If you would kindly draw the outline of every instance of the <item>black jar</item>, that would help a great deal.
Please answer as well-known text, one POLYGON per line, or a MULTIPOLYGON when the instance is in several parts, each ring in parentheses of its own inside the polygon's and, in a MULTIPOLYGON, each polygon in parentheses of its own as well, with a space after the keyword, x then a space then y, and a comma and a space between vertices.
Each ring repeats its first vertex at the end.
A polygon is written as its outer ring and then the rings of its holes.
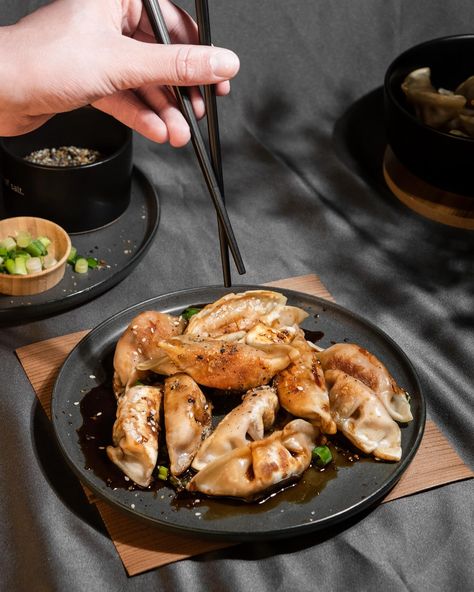
POLYGON ((34 216, 48 219, 58 224, 70 233, 86 232, 100 228, 113 222, 127 209, 130 199, 132 164, 132 131, 110 116, 91 107, 86 107, 56 115, 37 130, 20 136, 0 139, 1 166, 4 208, 7 217, 20 216, 34 216), (57 148, 62 146, 74 146, 96 150, 101 154, 100 158, 91 164, 62 167, 41 165, 27 161, 24 157, 42 148, 57 148))

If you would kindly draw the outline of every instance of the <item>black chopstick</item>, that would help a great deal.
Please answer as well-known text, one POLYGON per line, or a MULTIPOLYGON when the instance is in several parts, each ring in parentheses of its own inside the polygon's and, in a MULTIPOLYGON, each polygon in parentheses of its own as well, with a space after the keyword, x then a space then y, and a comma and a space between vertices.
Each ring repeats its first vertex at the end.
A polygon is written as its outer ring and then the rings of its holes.
MULTIPOLYGON (((210 160, 188 95, 185 89, 180 87, 172 87, 178 102, 179 107, 190 127, 192 142, 202 171, 217 213, 219 221, 225 233, 226 240, 233 257, 238 273, 242 275, 246 272, 221 193, 217 179, 210 160)), ((170 37, 159 5, 157 0, 143 0, 152 29, 157 40, 163 44, 171 44, 170 37)))
MULTIPOLYGON (((215 85, 204 85, 204 95, 207 118, 207 123, 211 162, 218 182, 222 197, 225 204, 225 196, 221 153, 221 149, 215 85)), ((200 45, 212 46, 208 1, 207 0, 196 0, 195 3, 200 45)), ((220 222, 218 222, 220 247, 224 286, 229 288, 232 283, 228 246, 224 230, 220 222)))

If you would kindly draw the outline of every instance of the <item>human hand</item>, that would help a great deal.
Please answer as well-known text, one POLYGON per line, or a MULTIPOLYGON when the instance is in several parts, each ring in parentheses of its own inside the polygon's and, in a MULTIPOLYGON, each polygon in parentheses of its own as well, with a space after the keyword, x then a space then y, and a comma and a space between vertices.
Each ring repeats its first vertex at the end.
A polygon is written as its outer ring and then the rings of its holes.
POLYGON ((5 136, 22 134, 37 128, 55 114, 89 104, 113 116, 149 139, 161 143, 169 141, 172 146, 183 146, 190 138, 189 127, 176 105, 175 98, 167 86, 188 86, 196 117, 204 116, 204 103, 196 84, 216 84, 216 94, 225 95, 231 90, 228 80, 238 73, 239 60, 233 52, 220 48, 197 46, 198 36, 196 24, 188 14, 168 0, 159 0, 173 45, 163 46, 156 43, 141 0, 55 0, 11 26, 0 28, 0 55, 9 57, 0 64, 2 83, 0 91, 0 134, 5 136))

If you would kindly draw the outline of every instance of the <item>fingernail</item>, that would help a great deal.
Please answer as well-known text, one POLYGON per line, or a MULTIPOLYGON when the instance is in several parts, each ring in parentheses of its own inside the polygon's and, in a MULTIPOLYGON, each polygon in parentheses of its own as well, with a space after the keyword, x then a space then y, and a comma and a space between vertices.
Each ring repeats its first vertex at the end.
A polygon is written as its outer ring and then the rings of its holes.
POLYGON ((230 51, 220 51, 211 55, 210 61, 211 69, 216 76, 226 78, 235 75, 238 70, 240 64, 237 55, 230 51))

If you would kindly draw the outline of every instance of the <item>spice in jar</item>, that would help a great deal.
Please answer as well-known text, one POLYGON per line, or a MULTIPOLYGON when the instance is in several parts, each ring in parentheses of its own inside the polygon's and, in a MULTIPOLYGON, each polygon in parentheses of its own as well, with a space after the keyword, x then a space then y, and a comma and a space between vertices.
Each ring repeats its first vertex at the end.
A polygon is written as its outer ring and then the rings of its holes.
POLYGON ((74 146, 63 146, 56 148, 46 148, 34 151, 23 158, 29 162, 43 166, 60 167, 73 167, 91 164, 97 161, 101 156, 100 152, 96 150, 74 146))

